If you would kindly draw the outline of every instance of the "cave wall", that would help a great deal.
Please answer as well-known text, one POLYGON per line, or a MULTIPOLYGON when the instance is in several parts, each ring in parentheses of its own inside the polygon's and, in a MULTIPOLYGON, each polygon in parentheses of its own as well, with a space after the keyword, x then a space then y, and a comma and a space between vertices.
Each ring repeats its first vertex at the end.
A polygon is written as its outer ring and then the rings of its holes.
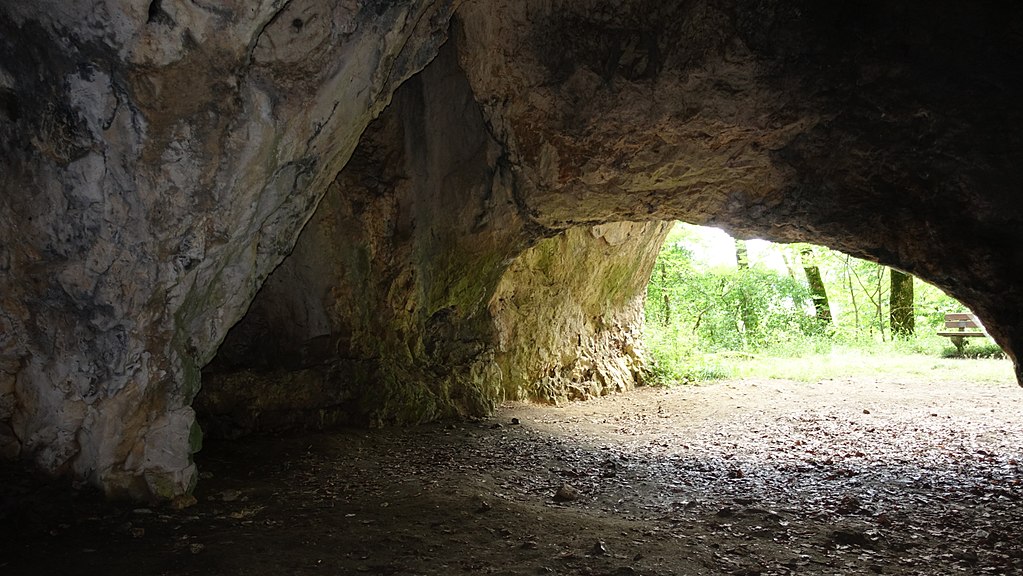
POLYGON ((903 269, 943 288, 973 308, 1020 369, 1023 216, 1016 173, 1023 149, 1023 7, 1009 2, 744 0, 464 0, 309 0, 203 3, 178 0, 0 2, 0 381, 0 452, 102 487, 111 495, 166 498, 188 492, 197 475, 191 457, 200 440, 191 405, 207 362, 208 392, 202 399, 227 432, 255 423, 414 422, 445 415, 485 413, 499 398, 528 396, 550 400, 623 388, 636 376, 636 299, 662 220, 682 219, 777 241, 812 241, 903 269), (437 65, 403 86, 432 60, 437 65))
POLYGON ((480 0, 466 2, 457 13, 462 65, 495 137, 504 147, 534 223, 551 229, 618 220, 676 219, 719 226, 740 237, 758 237, 781 242, 810 241, 905 270, 935 284, 970 306, 1020 369, 1021 329, 1023 219, 1017 175, 1023 142, 1023 6, 1004 3, 923 2, 697 1, 680 2, 587 0, 576 2, 480 0))
POLYGON ((500 375, 487 342, 492 329, 486 317, 487 302, 506 262, 527 245, 511 186, 498 161, 500 151, 486 132, 479 109, 458 69, 454 51, 448 48, 422 72, 396 91, 393 102, 367 130, 352 159, 336 177, 320 207, 300 237, 293 252, 269 278, 242 322, 232 330, 207 372, 199 409, 209 414, 212 427, 273 427, 288 424, 289 398, 295 389, 320 390, 335 421, 364 424, 415 423, 452 415, 488 413, 499 398, 500 375), (237 400, 250 389, 250 379, 262 379, 267 372, 273 372, 281 393, 247 402, 237 400))
POLYGON ((190 403, 199 386, 199 369, 213 356, 225 333, 243 314, 262 281, 291 249, 298 233, 373 117, 386 105, 394 88, 432 59, 447 30, 452 2, 377 2, 298 0, 206 4, 178 1, 56 0, 0 3, 0 371, 0 449, 4 456, 32 459, 45 471, 70 473, 115 495, 169 498, 189 490, 197 475, 191 457, 201 438, 190 403))
POLYGON ((203 375, 203 389, 194 404, 208 433, 230 436, 261 430, 353 424, 364 425, 411 424, 452 416, 484 416, 506 398, 556 401, 630 389, 641 377, 642 294, 667 226, 660 224, 615 223, 559 233, 527 228, 516 199, 517 189, 458 64, 456 40, 450 40, 431 64, 397 90, 389 107, 368 127, 350 161, 337 176, 287 259, 269 276, 244 317, 231 331, 203 375))
POLYGON ((626 391, 643 382, 645 361, 642 333, 646 284, 671 224, 663 222, 636 223, 622 222, 586 227, 571 228, 551 238, 545 238, 517 257, 504 273, 488 308, 497 330, 496 357, 502 371, 505 398, 537 401, 555 404, 565 400, 580 400, 626 391))

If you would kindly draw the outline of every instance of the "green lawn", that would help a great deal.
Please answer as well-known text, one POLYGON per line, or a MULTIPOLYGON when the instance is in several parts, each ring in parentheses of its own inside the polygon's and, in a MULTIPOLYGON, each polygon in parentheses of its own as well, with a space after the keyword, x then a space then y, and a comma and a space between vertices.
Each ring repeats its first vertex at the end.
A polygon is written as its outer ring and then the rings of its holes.
POLYGON ((827 354, 798 357, 744 356, 732 355, 719 357, 715 362, 720 368, 722 375, 735 378, 770 378, 809 381, 847 377, 865 377, 874 376, 897 377, 931 380, 949 380, 959 379, 972 381, 1002 383, 1015 381, 1012 363, 1006 359, 943 358, 938 356, 912 353, 865 351, 855 349, 837 348, 827 354))

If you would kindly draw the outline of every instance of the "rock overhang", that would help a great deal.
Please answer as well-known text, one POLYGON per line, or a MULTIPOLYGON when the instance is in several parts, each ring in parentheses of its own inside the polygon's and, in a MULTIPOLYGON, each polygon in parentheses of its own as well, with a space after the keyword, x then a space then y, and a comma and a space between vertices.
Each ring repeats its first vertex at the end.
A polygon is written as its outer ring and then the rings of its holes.
MULTIPOLYGON (((1013 172, 1023 154, 1020 8, 947 2, 871 2, 852 8, 808 2, 551 2, 528 1, 263 3, 250 10, 155 2, 143 7, 113 1, 4 6, 0 111, 5 174, 0 253, 4 297, 0 306, 0 447, 53 471, 67 471, 129 497, 167 497, 190 489, 196 438, 191 406, 204 366, 227 336, 227 350, 251 350, 254 341, 292 363, 273 366, 315 390, 297 421, 406 422, 487 411, 503 396, 548 398, 626 388, 642 376, 634 338, 642 276, 654 256, 661 220, 682 219, 780 241, 813 241, 912 272, 968 303, 1015 361, 1021 348, 1019 246, 1023 216, 1013 172)), ((264 372, 241 387, 274 405, 264 372)))

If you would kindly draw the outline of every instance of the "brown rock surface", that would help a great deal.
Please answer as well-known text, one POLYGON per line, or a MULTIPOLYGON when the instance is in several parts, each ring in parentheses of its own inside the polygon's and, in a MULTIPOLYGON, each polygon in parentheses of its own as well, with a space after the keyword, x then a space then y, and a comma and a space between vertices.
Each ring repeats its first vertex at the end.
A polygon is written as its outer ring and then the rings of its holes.
POLYGON ((444 38, 451 7, 447 2, 360 3, 348 0, 239 3, 126 2, 97 0, 77 2, 3 3, 0 18, 0 216, 0 445, 5 453, 31 458, 47 471, 69 471, 117 495, 170 497, 190 488, 196 476, 190 457, 199 440, 190 403, 199 385, 199 368, 212 357, 226 331, 241 317, 262 280, 292 248, 296 235, 374 115, 386 104, 394 88, 429 61, 444 38))
POLYGON ((780 241, 812 241, 906 270, 937 285, 970 305, 1013 359, 1020 353, 1021 251, 1023 225, 1014 172, 1023 151, 1022 85, 1023 12, 1017 7, 939 2, 870 2, 853 5, 804 2, 616 2, 598 0, 570 3, 468 1, 458 12, 462 64, 496 138, 506 146, 512 172, 520 179, 523 200, 538 225, 555 228, 620 219, 678 219, 721 226, 736 234, 780 241))
POLYGON ((210 368, 202 405, 227 428, 342 422, 417 422, 445 415, 486 413, 501 397, 556 398, 599 394, 631 385, 639 370, 635 339, 641 289, 665 219, 724 226, 737 235, 816 242, 904 269, 947 290, 971 306, 1015 361, 1023 350, 1022 210, 1014 170, 1023 153, 1023 9, 1009 3, 752 1, 468 0, 462 2, 315 0, 203 3, 51 0, 0 5, 0 454, 34 459, 44 470, 69 472, 115 494, 169 498, 188 490, 196 477, 190 456, 199 441, 191 405, 204 367, 247 308, 210 368), (414 82, 402 83, 433 60, 451 25, 455 41, 414 82))
POLYGON ((242 321, 230 332, 214 362, 206 369, 197 405, 208 433, 234 435, 256 429, 360 424, 417 423, 447 416, 486 415, 503 399, 537 399, 550 402, 565 398, 583 398, 631 388, 642 375, 640 333, 643 288, 667 227, 660 224, 618 223, 568 230, 552 238, 537 239, 555 232, 526 228, 500 149, 490 135, 457 62, 455 42, 450 42, 425 70, 396 91, 392 104, 367 130, 352 159, 336 179, 291 253, 267 280, 242 321))

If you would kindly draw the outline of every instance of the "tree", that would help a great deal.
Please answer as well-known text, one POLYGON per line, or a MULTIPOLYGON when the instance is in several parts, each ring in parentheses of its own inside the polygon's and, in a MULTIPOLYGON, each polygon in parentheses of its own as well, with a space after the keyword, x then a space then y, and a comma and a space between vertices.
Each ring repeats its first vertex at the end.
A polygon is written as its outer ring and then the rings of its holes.
POLYGON ((832 315, 825 286, 818 266, 814 257, 813 250, 807 246, 801 250, 803 269, 806 276, 815 310, 818 321, 823 324, 828 324, 832 322, 832 315))
POLYGON ((906 338, 913 335, 915 327, 914 296, 913 276, 892 268, 890 272, 890 324, 892 336, 906 338))
POLYGON ((664 326, 669 326, 671 321, 671 296, 669 292, 666 288, 668 286, 667 265, 663 260, 660 264, 661 282, 663 303, 664 305, 662 322, 664 326))
MULTIPOLYGON (((848 276, 851 297, 855 293, 852 287, 852 280, 854 279, 861 295, 865 296, 868 303, 873 307, 873 311, 868 316, 865 309, 862 318, 871 334, 877 329, 883 341, 888 341, 886 332, 888 324, 885 320, 885 300, 888 296, 885 292, 885 274, 887 267, 877 263, 845 257, 845 272, 848 276)), ((855 332, 859 333, 861 326, 857 323, 855 332)), ((857 319, 861 316, 857 309, 856 313, 857 319)))
POLYGON ((749 269, 748 249, 745 240, 739 239, 734 239, 737 264, 737 269, 742 270, 749 269))

